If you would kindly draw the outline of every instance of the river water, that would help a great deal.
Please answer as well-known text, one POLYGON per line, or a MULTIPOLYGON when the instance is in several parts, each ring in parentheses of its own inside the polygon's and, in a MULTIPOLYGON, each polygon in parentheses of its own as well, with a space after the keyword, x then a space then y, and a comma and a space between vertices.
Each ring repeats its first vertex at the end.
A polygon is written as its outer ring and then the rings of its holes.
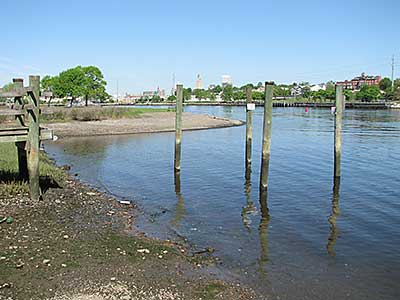
MULTIPOLYGON (((273 117, 270 170, 268 195, 260 195, 258 191, 261 154, 262 108, 257 108, 253 114, 253 158, 251 180, 245 180, 244 156, 245 126, 211 130, 184 132, 182 143, 182 171, 179 180, 175 180, 173 170, 174 133, 146 134, 106 137, 70 138, 46 145, 46 149, 59 165, 69 164, 81 180, 120 198, 134 201, 142 211, 136 227, 155 237, 176 239, 184 237, 197 248, 212 247, 222 262, 220 268, 236 280, 249 284, 268 299, 400 299, 400 110, 346 110, 343 121, 342 172, 341 183, 333 183, 333 117, 330 110, 310 109, 307 114, 303 108, 274 108, 273 117)), ((244 107, 186 106, 185 111, 245 120, 244 107)))

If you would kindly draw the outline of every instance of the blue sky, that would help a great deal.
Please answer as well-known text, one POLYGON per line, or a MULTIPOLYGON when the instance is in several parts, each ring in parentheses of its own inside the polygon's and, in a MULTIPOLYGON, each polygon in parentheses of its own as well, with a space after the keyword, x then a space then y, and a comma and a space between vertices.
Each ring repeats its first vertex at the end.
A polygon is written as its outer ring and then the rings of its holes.
POLYGON ((235 85, 270 80, 280 83, 307 81, 315 83, 331 80, 349 79, 362 72, 391 76, 390 61, 393 53, 397 58, 396 67, 400 70, 400 1, 394 0, 368 1, 349 0, 325 1, 250 1, 221 0, 189 1, 79 0, 60 1, 40 0, 1 0, 0 16, 1 35, 0 60, 0 85, 7 83, 13 77, 25 77, 30 74, 54 75, 67 68, 79 65, 96 65, 102 70, 108 83, 108 92, 115 94, 118 79, 120 93, 135 93, 160 87, 170 91, 172 84, 172 74, 176 73, 176 80, 190 87, 194 86, 197 74, 201 74, 204 84, 220 83, 222 74, 230 74, 235 85))

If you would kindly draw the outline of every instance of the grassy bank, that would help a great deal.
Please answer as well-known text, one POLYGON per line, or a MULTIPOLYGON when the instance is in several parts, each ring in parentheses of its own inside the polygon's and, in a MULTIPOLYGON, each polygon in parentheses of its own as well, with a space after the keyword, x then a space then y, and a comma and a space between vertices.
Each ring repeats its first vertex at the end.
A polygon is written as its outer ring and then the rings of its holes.
MULTIPOLYGON (((75 107, 71 108, 59 107, 43 107, 42 109, 41 122, 46 123, 75 121, 95 121, 109 119, 136 118, 146 113, 163 112, 173 111, 173 109, 155 108, 143 108, 121 107, 92 107, 75 107)), ((0 116, 0 122, 10 121, 14 120, 14 116, 0 116)))
MULTIPOLYGON (((17 150, 14 143, 0 143, 0 195, 15 195, 29 192, 28 183, 20 180, 18 174, 18 165, 17 150)), ((66 174, 60 169, 54 166, 52 162, 42 151, 40 154, 40 172, 41 176, 40 178, 41 186, 45 189, 57 185, 57 182, 61 182, 66 179, 66 174)))

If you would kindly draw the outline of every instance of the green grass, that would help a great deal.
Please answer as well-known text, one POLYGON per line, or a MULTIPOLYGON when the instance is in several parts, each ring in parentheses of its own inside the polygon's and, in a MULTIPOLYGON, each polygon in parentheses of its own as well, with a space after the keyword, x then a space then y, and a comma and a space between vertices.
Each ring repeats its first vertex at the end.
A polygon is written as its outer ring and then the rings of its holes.
POLYGON ((92 121, 110 119, 135 118, 140 116, 145 113, 164 112, 173 111, 173 109, 155 108, 142 108, 106 107, 100 108, 96 107, 83 107, 79 108, 58 108, 51 110, 44 110, 41 116, 41 121, 45 123, 56 122, 63 122, 75 120, 78 121, 92 121))
MULTIPOLYGON (((15 195, 19 193, 27 193, 29 190, 28 183, 18 179, 18 168, 17 149, 13 143, 0 143, 0 196, 15 195)), ((40 155, 40 170, 41 186, 60 184, 66 177, 65 173, 54 165, 51 160, 47 157, 45 153, 41 152, 40 155)))

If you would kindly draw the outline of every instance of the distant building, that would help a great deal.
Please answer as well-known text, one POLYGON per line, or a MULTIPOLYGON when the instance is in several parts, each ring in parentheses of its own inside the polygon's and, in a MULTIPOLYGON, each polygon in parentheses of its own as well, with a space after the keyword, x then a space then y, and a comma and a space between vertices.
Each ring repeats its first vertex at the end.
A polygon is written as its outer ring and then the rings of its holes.
POLYGON ((324 83, 320 83, 322 84, 316 84, 311 86, 310 89, 311 91, 316 92, 320 90, 326 90, 326 84, 324 83))
POLYGON ((196 85, 196 89, 200 89, 204 88, 202 86, 202 80, 200 74, 197 75, 196 85))
POLYGON ((291 96, 295 97, 300 96, 302 95, 303 91, 302 92, 302 87, 296 83, 294 83, 293 86, 290 91, 291 96))
POLYGON ((223 88, 228 85, 232 85, 232 79, 230 75, 222 75, 222 88, 223 88))
POLYGON ((211 84, 208 86, 208 90, 212 90, 217 86, 215 84, 211 84))
POLYGON ((350 80, 348 80, 336 82, 336 84, 341 85, 342 85, 344 89, 352 90, 356 90, 360 89, 363 85, 370 85, 368 86, 375 85, 379 85, 379 84, 381 80, 381 76, 375 76, 367 75, 366 73, 362 73, 361 76, 356 77, 350 80))

